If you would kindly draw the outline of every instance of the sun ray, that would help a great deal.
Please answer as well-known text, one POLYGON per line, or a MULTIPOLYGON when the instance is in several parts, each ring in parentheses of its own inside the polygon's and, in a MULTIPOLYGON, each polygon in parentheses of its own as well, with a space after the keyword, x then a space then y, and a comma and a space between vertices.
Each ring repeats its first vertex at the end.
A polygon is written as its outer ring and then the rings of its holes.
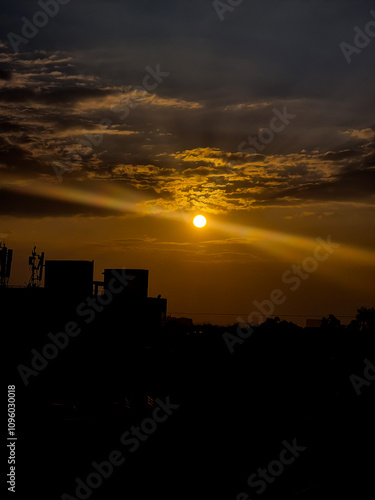
MULTIPOLYGON (((261 248, 266 252, 284 259, 290 259, 290 251, 294 249, 306 251, 306 255, 309 253, 313 254, 315 248, 319 245, 319 241, 325 241, 331 235, 322 235, 316 238, 303 236, 255 227, 223 222, 214 219, 210 221, 210 226, 228 234, 235 235, 249 240, 249 244, 261 248)), ((332 239, 335 245, 341 245, 332 247, 336 258, 341 260, 353 262, 359 264, 375 266, 375 252, 370 250, 359 248, 332 239)))

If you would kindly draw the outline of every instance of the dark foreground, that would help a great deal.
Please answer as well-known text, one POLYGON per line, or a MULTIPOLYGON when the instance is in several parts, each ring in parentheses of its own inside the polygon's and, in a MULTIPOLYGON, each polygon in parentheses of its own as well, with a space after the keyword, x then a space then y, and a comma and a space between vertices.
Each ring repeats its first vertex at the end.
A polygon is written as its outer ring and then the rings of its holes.
MULTIPOLYGON (((300 500, 348 497, 359 499, 373 498, 375 423, 374 399, 375 373, 371 367, 375 360, 373 323, 353 325, 351 329, 340 328, 332 322, 321 329, 302 329, 291 324, 269 321, 230 352, 219 329, 205 329, 203 333, 186 333, 169 329, 142 336, 134 324, 129 332, 120 325, 106 327, 108 320, 104 316, 94 328, 87 328, 36 376, 31 376, 26 387, 17 371, 17 365, 31 360, 30 349, 43 346, 28 318, 19 317, 7 353, 11 383, 16 383, 17 433, 16 497, 46 499, 73 498, 116 499, 208 499, 287 498, 300 500), (361 377, 362 381, 353 386, 353 374, 361 377), (132 434, 132 426, 139 427, 137 435, 132 434)), ((56 331, 65 322, 59 317, 49 322, 50 331, 56 331)))

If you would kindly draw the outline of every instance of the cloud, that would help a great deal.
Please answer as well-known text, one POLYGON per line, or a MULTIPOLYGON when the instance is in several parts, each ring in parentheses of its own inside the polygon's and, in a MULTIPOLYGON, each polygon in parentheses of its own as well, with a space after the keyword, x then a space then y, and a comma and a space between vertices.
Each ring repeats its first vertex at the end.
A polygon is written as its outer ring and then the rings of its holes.
POLYGON ((42 218, 51 217, 80 216, 91 217, 96 216, 102 217, 118 215, 118 211, 113 209, 107 209, 93 205, 89 206, 80 203, 49 199, 42 197, 24 193, 18 193, 13 190, 5 189, 0 189, 0 215, 8 215, 23 218, 42 218))
MULTIPOLYGON (((85 53, 53 52, 38 50, 17 55, 5 53, 4 71, 13 78, 4 80, 0 95, 0 130, 4 133, 0 145, 2 156, 0 167, 4 185, 18 181, 42 179, 57 182, 53 165, 67 166, 69 170, 63 175, 63 182, 121 184, 148 195, 140 201, 141 209, 147 211, 203 210, 209 213, 225 213, 231 211, 246 211, 272 206, 304 206, 318 202, 341 200, 374 203, 370 187, 373 180, 373 129, 355 113, 351 114, 352 127, 343 127, 340 122, 345 111, 338 100, 331 101, 329 117, 326 112, 327 100, 315 97, 294 95, 288 98, 274 97, 272 91, 266 96, 236 94, 235 99, 219 95, 212 88, 212 95, 203 97, 198 88, 189 95, 177 83, 167 64, 161 67, 172 75, 152 93, 133 88, 142 81, 143 73, 134 80, 132 71, 120 81, 107 81, 90 72, 83 61, 85 53), (298 117, 256 156, 237 152, 238 144, 269 124, 273 107, 284 108, 298 117)), ((59 200, 52 213, 91 214, 89 207, 83 208, 75 201, 70 208, 68 202, 59 200)), ((18 206, 8 205, 16 214, 27 213, 30 198, 21 197, 18 206)), ((35 203, 44 208, 46 200, 35 203)))
POLYGON ((374 130, 370 128, 365 128, 367 129, 357 130, 349 130, 342 132, 341 133, 345 135, 349 135, 350 137, 359 139, 368 140, 373 139, 375 136, 375 130, 374 130))
POLYGON ((12 79, 12 72, 8 70, 5 70, 1 69, 0 72, 0 80, 9 81, 12 79))
POLYGON ((243 103, 233 104, 225 107, 224 109, 225 111, 254 110, 269 107, 272 105, 272 101, 258 101, 260 102, 243 103))
MULTIPOLYGON (((8 171, 13 175, 17 173, 23 177, 32 177, 46 171, 46 167, 43 161, 34 157, 31 151, 27 147, 12 143, 8 140, 4 138, 0 138, 0 166, 8 171)), ((22 128, 16 128, 13 124, 5 123, 2 126, 12 132, 22 130, 22 128)))
POLYGON ((0 100, 7 102, 28 103, 32 102, 36 104, 43 104, 46 106, 53 104, 61 106, 65 104, 70 104, 94 97, 100 97, 106 93, 106 92, 100 89, 90 88, 69 87, 67 88, 59 88, 59 89, 35 91, 31 89, 16 88, 10 89, 5 89, 0 95, 0 100))
POLYGON ((249 249, 249 245, 254 241, 254 238, 225 238, 218 240, 203 240, 198 244, 195 242, 162 240, 145 236, 138 238, 129 238, 108 240, 100 244, 115 251, 121 251, 127 249, 150 252, 160 251, 171 256, 178 254, 179 259, 189 258, 189 261, 200 262, 226 262, 247 263, 261 260, 265 260, 249 249))

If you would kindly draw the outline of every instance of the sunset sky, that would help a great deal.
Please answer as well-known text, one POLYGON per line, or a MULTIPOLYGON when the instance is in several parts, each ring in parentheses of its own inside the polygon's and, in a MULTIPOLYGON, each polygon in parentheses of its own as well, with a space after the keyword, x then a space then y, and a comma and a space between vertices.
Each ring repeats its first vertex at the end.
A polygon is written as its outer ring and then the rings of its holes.
POLYGON ((25 17, 30 21, 41 8, 35 0, 10 2, 2 16, 0 51, 0 236, 15 253, 11 284, 22 284, 29 277, 27 258, 34 244, 50 259, 94 259, 96 280, 105 268, 144 268, 150 270, 149 293, 167 297, 169 313, 229 313, 233 316, 205 316, 207 321, 226 324, 254 310, 253 301, 263 302, 275 288, 283 290, 286 300, 273 311, 280 315, 355 315, 358 306, 374 307, 375 259, 375 167, 374 76, 375 36, 354 53, 349 64, 339 44, 354 44, 355 27, 364 30, 375 8, 373 1, 321 0, 245 0, 220 16, 211 0, 168 1, 136 1, 73 0, 59 7, 59 11, 27 39, 22 33, 25 17), (319 238, 327 240, 328 235, 338 246, 294 291, 281 279, 284 273, 313 255, 319 238), (207 217, 207 226, 198 230, 191 222, 198 213, 207 217))

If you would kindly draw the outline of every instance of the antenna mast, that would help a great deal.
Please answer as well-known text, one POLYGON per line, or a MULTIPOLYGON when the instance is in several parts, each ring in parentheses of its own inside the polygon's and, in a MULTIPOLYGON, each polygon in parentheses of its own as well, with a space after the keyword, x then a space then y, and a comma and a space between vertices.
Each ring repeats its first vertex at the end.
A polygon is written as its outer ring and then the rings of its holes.
POLYGON ((27 286, 34 288, 40 287, 42 282, 44 262, 44 251, 40 254, 36 254, 36 247, 35 245, 32 251, 32 255, 29 258, 29 264, 31 272, 31 275, 27 286))
POLYGON ((13 250, 6 247, 5 243, 0 242, 0 287, 7 287, 9 280, 11 271, 11 267, 13 254, 13 250))

